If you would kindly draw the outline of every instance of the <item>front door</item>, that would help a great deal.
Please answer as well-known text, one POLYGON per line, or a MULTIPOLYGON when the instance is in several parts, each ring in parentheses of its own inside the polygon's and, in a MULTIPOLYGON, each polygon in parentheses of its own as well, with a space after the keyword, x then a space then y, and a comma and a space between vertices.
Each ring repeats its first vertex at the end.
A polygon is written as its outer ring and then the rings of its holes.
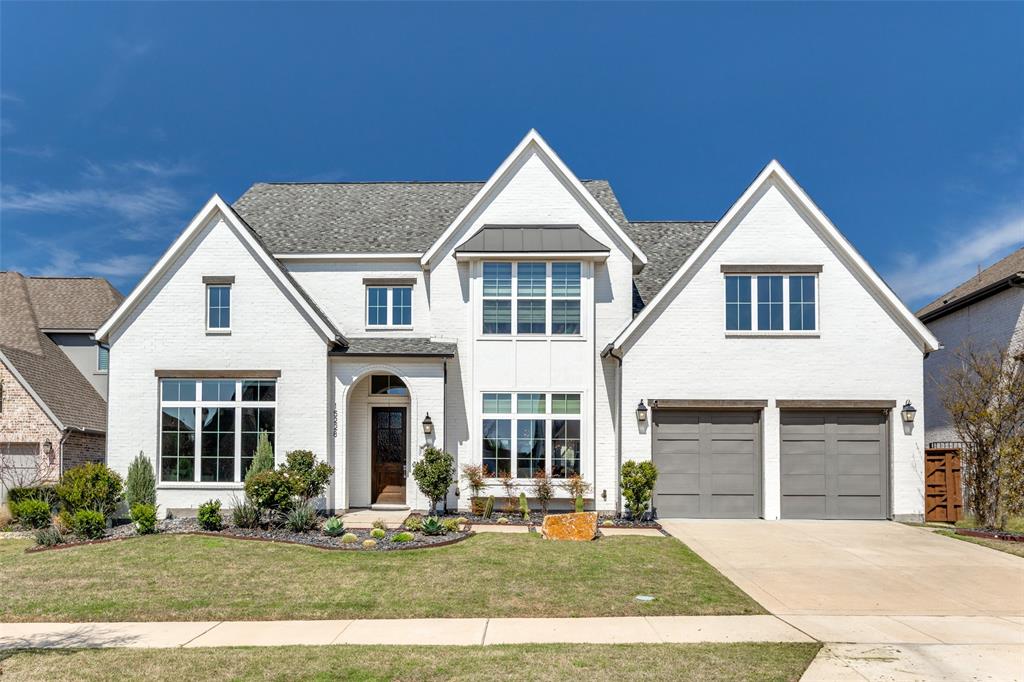
POLYGON ((406 445, 407 441, 406 424, 407 407, 372 407, 371 459, 372 463, 371 489, 371 499, 373 504, 406 504, 406 445))

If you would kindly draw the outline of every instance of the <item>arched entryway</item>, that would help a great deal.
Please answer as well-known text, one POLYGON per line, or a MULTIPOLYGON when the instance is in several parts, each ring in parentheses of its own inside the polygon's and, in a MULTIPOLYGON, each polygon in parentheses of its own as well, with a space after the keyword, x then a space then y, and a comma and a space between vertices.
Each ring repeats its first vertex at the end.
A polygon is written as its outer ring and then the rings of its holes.
POLYGON ((407 484, 410 462, 410 430, 411 396, 407 384, 396 375, 382 371, 369 373, 354 385, 350 393, 348 414, 349 428, 348 448, 350 469, 349 483, 350 506, 407 505, 407 484))

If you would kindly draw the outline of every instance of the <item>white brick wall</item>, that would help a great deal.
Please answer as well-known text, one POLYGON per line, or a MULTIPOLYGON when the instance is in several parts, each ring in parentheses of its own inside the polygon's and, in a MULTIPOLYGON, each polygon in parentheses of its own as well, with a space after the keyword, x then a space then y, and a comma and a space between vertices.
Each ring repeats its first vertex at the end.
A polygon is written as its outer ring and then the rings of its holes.
POLYGON ((893 512, 898 515, 923 514, 923 486, 922 353, 806 221, 777 187, 772 186, 764 193, 685 284, 666 309, 626 353, 623 368, 623 460, 651 458, 651 430, 641 434, 633 411, 640 399, 753 399, 770 401, 763 418, 764 464, 764 517, 777 519, 780 513, 779 412, 774 403, 776 399, 842 399, 912 401, 920 413, 912 434, 905 435, 897 414, 893 438, 893 512), (724 277, 719 266, 742 263, 822 264, 819 282, 820 338, 725 338, 724 277))
POLYGON ((949 441, 960 441, 941 402, 941 386, 947 371, 956 362, 956 351, 968 341, 981 350, 1006 347, 1012 344, 1016 348, 1024 347, 1024 289, 1010 288, 937 319, 927 325, 944 347, 930 355, 925 361, 925 410, 926 442, 949 441))

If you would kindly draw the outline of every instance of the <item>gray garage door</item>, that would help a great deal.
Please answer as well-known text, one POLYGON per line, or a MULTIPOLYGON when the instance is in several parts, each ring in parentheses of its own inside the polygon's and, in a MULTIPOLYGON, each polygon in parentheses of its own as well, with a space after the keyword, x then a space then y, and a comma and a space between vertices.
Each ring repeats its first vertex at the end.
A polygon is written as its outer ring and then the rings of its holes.
POLYGON ((0 505, 7 502, 7 490, 4 483, 9 483, 16 487, 29 484, 35 482, 37 478, 38 455, 40 448, 38 443, 14 442, 0 443, 0 464, 4 469, 4 474, 0 483, 0 505))
POLYGON ((655 492, 655 506, 660 517, 739 518, 755 518, 761 516, 760 482, 761 460, 759 412, 720 412, 671 409, 654 409, 653 414, 653 460, 659 471, 655 492))
POLYGON ((887 517, 888 469, 886 416, 879 411, 795 412, 784 411, 781 415, 781 514, 783 518, 830 519, 883 519, 887 517))

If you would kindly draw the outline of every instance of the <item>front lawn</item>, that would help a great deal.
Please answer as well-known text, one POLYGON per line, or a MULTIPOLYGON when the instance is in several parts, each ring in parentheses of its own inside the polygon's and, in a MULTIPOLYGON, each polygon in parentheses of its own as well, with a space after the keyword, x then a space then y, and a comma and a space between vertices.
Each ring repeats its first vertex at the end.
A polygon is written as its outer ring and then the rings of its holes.
POLYGON ((798 681, 821 646, 815 644, 544 645, 449 647, 388 647, 382 646, 167 649, 147 650, 115 649, 76 651, 24 651, 0 661, 0 673, 4 680, 123 680, 128 670, 129 677, 150 680, 215 679, 276 680, 307 679, 404 680, 455 680, 508 679, 560 682, 575 679, 602 680, 733 680, 798 681))
POLYGON ((949 530, 936 530, 938 534, 969 542, 1000 551, 1022 557, 1024 557, 1024 543, 1005 540, 975 537, 957 534, 953 531, 949 530))
POLYGON ((612 537, 586 543, 544 541, 534 534, 481 534, 449 547, 383 553, 330 551, 284 544, 187 535, 156 535, 89 546, 25 554, 28 541, 0 541, 0 568, 5 596, 0 602, 0 622, 317 619, 437 617, 544 617, 756 614, 765 612, 754 601, 680 542, 672 538, 612 537), (646 604, 634 600, 638 594, 655 596, 655 601, 646 604))

